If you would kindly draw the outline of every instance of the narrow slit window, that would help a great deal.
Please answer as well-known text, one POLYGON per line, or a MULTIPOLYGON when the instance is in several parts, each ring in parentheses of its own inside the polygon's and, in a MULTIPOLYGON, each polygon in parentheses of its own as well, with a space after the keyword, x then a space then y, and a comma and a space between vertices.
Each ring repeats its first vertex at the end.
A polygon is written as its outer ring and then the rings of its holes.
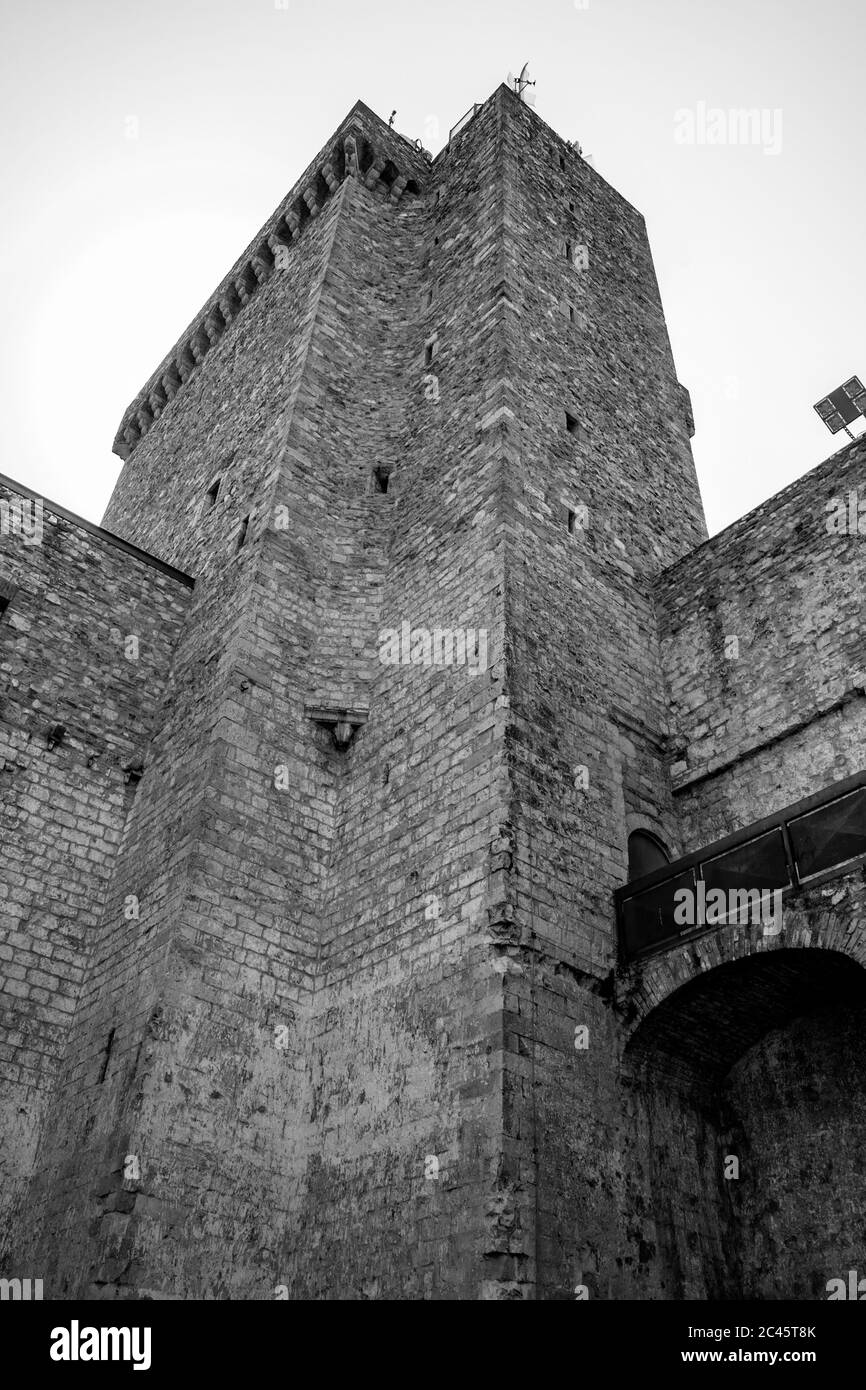
POLYGON ((142 756, 137 753, 123 766, 124 780, 124 805, 127 813, 134 801, 138 786, 142 778, 144 770, 144 761, 142 756))
POLYGON ((566 239, 565 244, 565 259, 570 263, 573 258, 572 243, 566 239))
POLYGON ((250 519, 250 515, 247 515, 241 522, 236 549, 239 550, 244 547, 246 543, 250 519))
POLYGON ((569 319, 572 324, 575 322, 575 310, 573 305, 569 305, 569 319))
POLYGON ((206 505, 208 510, 214 506, 217 500, 219 493, 221 480, 218 476, 210 484, 206 491, 206 505))
POLYGON ((576 514, 573 509, 569 509, 568 514, 567 525, 569 534, 574 534, 576 518, 576 514))
POLYGON ((425 345, 425 365, 428 366, 432 365, 436 350, 436 344, 435 340, 432 340, 425 345))
POLYGON ((98 1082, 98 1084, 103 1084, 106 1077, 112 1050, 116 1031, 113 1027, 108 1036, 105 1049, 103 1055, 103 1060, 98 1082))
POLYGON ((569 434, 578 437, 580 434, 580 424, 577 418, 568 412, 565 413, 566 428, 569 434))
POLYGON ((379 466, 373 470, 373 474, 374 492, 381 494, 386 494, 388 490, 390 471, 387 467, 379 466))

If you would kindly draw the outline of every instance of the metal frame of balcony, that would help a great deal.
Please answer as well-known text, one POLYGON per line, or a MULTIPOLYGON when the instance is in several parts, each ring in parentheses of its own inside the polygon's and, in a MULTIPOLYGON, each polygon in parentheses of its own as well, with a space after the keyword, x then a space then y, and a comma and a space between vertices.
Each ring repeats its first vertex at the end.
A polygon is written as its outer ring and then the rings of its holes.
POLYGON ((629 949, 625 940, 624 905, 648 890, 676 879, 694 869, 695 882, 702 866, 739 847, 744 846, 775 830, 781 831, 788 874, 788 885, 782 887, 783 895, 816 885, 866 861, 866 851, 813 874, 803 876, 799 873, 789 828, 790 824, 811 812, 836 802, 866 786, 866 769, 830 786, 697 851, 691 853, 639 879, 633 880, 614 893, 617 920, 620 963, 626 964, 719 929, 718 922, 686 927, 641 949, 629 949))

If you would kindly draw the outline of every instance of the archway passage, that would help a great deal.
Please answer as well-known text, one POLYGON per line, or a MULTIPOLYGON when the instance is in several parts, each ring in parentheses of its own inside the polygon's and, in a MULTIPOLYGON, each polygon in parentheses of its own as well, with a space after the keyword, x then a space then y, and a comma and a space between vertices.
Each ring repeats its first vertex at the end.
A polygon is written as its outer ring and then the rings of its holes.
POLYGON ((637 1029, 627 1048, 632 1064, 698 1090, 714 1089, 737 1061, 765 1035, 800 1017, 811 1016, 842 1005, 866 1001, 866 970, 841 952, 818 949, 774 949, 721 965, 687 983, 661 1003, 637 1029))
POLYGON ((768 1034, 737 1063, 725 1080, 722 1101, 729 1118, 728 1147, 740 1156, 740 1180, 727 1183, 738 1258, 735 1281, 743 1297, 750 1299, 825 1299, 830 1279, 846 1280, 850 1269, 866 1274, 866 1002, 839 1005, 818 1015, 801 1018, 768 1034))
POLYGON ((655 1223, 663 1296, 676 1298, 825 1299, 828 1282, 863 1264, 866 1231, 866 971, 844 954, 830 950, 777 948, 717 967, 680 988, 645 1018, 626 1049, 624 1081, 637 1103, 640 1168, 646 1176, 646 1200, 655 1223))

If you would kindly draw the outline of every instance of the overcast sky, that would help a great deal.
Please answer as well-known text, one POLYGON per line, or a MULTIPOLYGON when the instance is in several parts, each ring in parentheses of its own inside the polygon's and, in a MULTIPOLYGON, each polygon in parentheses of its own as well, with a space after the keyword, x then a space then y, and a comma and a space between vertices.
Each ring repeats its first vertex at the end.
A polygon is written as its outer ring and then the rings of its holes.
POLYGON ((0 470, 98 522, 120 467, 110 445, 124 409, 242 250, 358 97, 436 153, 462 113, 530 59, 538 113, 562 136, 579 141, 598 169, 647 219, 679 376, 692 393, 697 425, 694 447, 711 532, 721 528, 811 468, 846 441, 831 438, 811 408, 817 399, 855 373, 866 379, 863 254, 866 6, 859 0, 465 0, 415 4, 397 0, 74 0, 2 0, 1 86, 3 215, 0 248, 3 300, 0 470), (714 113, 754 107, 763 119, 748 142, 714 113))

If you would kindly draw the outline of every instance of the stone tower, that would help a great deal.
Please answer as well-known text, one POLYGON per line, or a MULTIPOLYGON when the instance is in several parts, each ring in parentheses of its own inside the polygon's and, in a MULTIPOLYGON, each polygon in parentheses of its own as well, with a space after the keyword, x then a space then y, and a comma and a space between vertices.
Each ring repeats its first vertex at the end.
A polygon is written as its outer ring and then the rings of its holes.
MULTIPOLYGON (((642 217, 507 87, 498 88, 432 161, 358 102, 126 412, 114 447, 126 462, 100 529, 45 502, 42 544, 3 534, 2 727, 10 802, 7 937, 6 1266, 45 1280, 46 1296, 199 1298, 615 1298, 813 1297, 856 1260, 864 1131, 864 548, 856 533, 827 529, 827 504, 866 485, 866 446, 857 443, 709 542, 690 452, 691 405, 676 376, 642 217), (738 882, 769 883, 758 850, 778 834, 789 865, 783 920, 665 932, 668 883, 733 853, 738 882), (824 832, 819 868, 797 848, 803 819, 824 832)), ((36 500, 6 479, 7 498, 36 500)))

